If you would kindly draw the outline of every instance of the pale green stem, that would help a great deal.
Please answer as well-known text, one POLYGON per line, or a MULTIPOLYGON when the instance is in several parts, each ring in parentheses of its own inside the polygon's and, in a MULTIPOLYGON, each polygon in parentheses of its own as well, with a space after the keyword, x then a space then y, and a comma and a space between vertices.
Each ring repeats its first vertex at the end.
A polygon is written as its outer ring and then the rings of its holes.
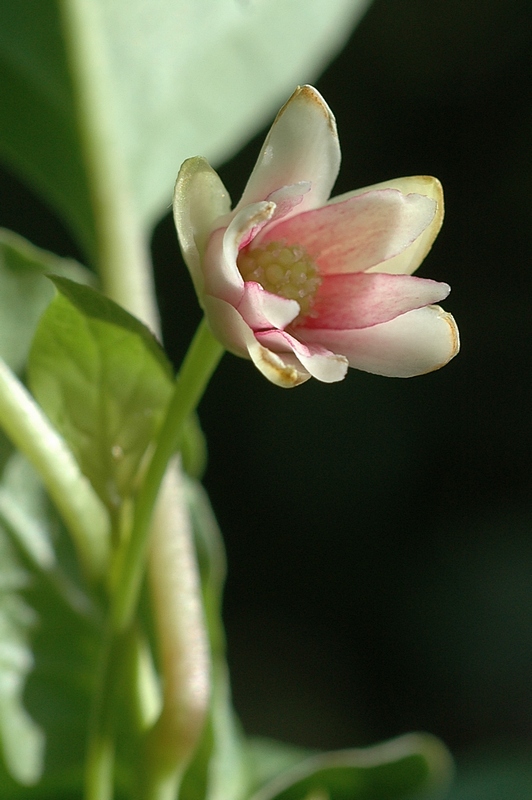
POLYGON ((91 738, 87 754, 86 765, 86 780, 85 797, 89 800, 112 800, 114 793, 114 782, 113 778, 114 768, 114 738, 112 734, 106 735, 101 734, 97 737, 91 738))
POLYGON ((151 520, 161 483, 170 459, 179 449, 188 417, 197 406, 214 371, 224 351, 223 346, 213 336, 204 319, 198 329, 188 351, 176 380, 173 396, 170 401, 166 417, 158 436, 155 450, 137 499, 130 542, 122 564, 118 585, 114 596, 113 623, 115 630, 122 631, 130 625, 135 613, 145 566, 151 520))
POLYGON ((170 468, 166 471, 154 516, 154 524, 149 562, 149 574, 164 690, 162 711, 155 725, 148 734, 145 749, 146 761, 142 766, 145 800, 174 800, 181 778, 198 742, 207 713, 210 697, 210 661, 204 613, 200 599, 201 593, 199 572, 194 550, 192 529, 179 470, 170 468), (175 509, 170 519, 164 510, 168 507, 175 509))
POLYGON ((107 60, 107 52, 101 6, 93 0, 61 0, 62 20, 70 67, 74 88, 78 126, 89 183, 95 222, 98 258, 98 268, 104 292, 143 321, 157 333, 159 329, 159 318, 155 297, 148 245, 130 190, 118 123, 112 115, 117 103, 112 90, 112 72, 107 60))
POLYGON ((88 577, 93 580, 102 577, 108 562, 110 533, 107 510, 79 469, 77 462, 65 443, 25 388, 2 360, 0 360, 0 424, 13 443, 28 459, 40 475, 67 528, 71 533, 83 567, 88 577))
POLYGON ((89 723, 89 733, 85 769, 85 800, 112 800, 114 793, 114 770, 116 711, 119 691, 123 679, 124 663, 130 649, 130 642, 128 636, 116 636, 108 623, 104 633, 100 657, 97 687, 93 701, 89 723))

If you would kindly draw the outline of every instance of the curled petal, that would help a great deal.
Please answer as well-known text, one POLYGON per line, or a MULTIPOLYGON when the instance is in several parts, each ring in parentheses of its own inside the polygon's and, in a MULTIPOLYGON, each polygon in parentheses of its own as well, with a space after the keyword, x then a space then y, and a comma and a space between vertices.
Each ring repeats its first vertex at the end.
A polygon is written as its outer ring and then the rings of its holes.
POLYGON ((436 204, 436 211, 431 222, 421 235, 403 252, 388 260, 384 264, 373 267, 373 271, 386 272, 394 274, 411 274, 416 271, 430 250, 443 222, 444 210, 443 190, 441 184, 436 178, 429 176, 414 176, 395 179, 361 189, 336 197, 329 202, 335 204, 349 198, 361 195, 369 191, 380 190, 389 188, 398 190, 404 194, 414 193, 423 195, 433 200, 436 204))
POLYGON ((358 272, 364 271, 398 255, 415 242, 431 223, 435 215, 436 205, 434 200, 419 194, 405 195, 394 189, 385 189, 366 193, 324 206, 269 225, 259 237, 261 241, 283 240, 301 245, 316 261, 323 275, 358 272))
POLYGON ((244 294, 236 309, 253 331, 266 330, 273 328, 283 329, 297 317, 301 309, 297 302, 268 292, 259 284, 255 282, 244 282, 244 294))
POLYGON ((204 261, 205 291, 209 294, 219 297, 236 305, 240 302, 242 296, 244 283, 237 266, 237 259, 239 250, 246 245, 269 220, 275 211, 275 203, 264 201, 243 208, 232 220, 227 228, 220 227, 212 233, 209 239, 204 261))
POLYGON ((249 356, 252 360, 254 364, 266 378, 276 385, 282 388, 293 388, 301 384, 310 379, 311 375, 301 364, 299 360, 291 353, 277 353, 273 352, 255 340, 249 349, 249 356))
POLYGON ((337 176, 340 163, 340 151, 335 121, 331 111, 317 90, 309 86, 302 86, 297 89, 279 113, 267 137, 237 209, 265 198, 284 186, 301 182, 310 182, 311 189, 303 198, 298 212, 323 205, 327 201, 337 176))
POLYGON ((344 354, 349 361, 349 366, 365 371, 392 377, 408 377, 424 374, 438 369, 443 366, 457 354, 459 349, 458 329, 452 316, 438 306, 427 306, 404 314, 388 322, 368 328, 336 331, 330 330, 304 330, 305 341, 331 348, 344 354))
POLYGON ((181 167, 174 190, 173 207, 174 218, 184 259, 190 271, 196 290, 200 295, 203 290, 203 280, 201 264, 208 237, 217 218, 228 213, 231 205, 230 197, 220 178, 204 158, 197 157, 186 160, 181 167))
POLYGON ((207 294, 203 301, 206 318, 213 334, 224 346, 230 352, 241 357, 248 357, 248 347, 254 338, 253 332, 232 304, 207 294))
POLYGON ((206 316, 213 333, 224 345, 231 352, 242 357, 250 358, 263 375, 274 384, 283 388, 292 388, 306 381, 311 377, 310 373, 295 356, 292 351, 286 348, 287 352, 274 353, 268 347, 258 341, 253 332, 238 312, 231 304, 214 297, 206 296, 205 301, 206 316))
POLYGON ((274 202, 276 207, 272 220, 288 216, 292 210, 301 204, 305 195, 311 190, 311 184, 307 181, 301 181, 301 182, 283 187, 273 192, 266 199, 270 202, 274 202))
POLYGON ((329 383, 341 380, 345 377, 349 365, 346 357, 342 355, 337 355, 321 345, 309 345, 300 341, 284 331, 265 331, 256 333, 257 340, 263 345, 278 353, 283 353, 291 350, 306 370, 314 377, 323 382, 329 383))
POLYGON ((336 275, 326 276, 318 291, 311 314, 301 323, 303 328, 347 330, 351 329, 364 328, 383 323, 414 309, 440 302, 448 296, 450 288, 447 284, 405 275, 392 275, 385 273, 356 273, 347 275, 336 275))

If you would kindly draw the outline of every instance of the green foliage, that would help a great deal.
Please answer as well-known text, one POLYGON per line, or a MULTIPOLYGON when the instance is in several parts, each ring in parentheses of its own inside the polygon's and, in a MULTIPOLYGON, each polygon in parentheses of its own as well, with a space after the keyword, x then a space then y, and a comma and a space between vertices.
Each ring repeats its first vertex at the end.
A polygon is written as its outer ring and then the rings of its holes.
MULTIPOLYGON (((75 540, 87 574, 100 577, 107 557, 109 520, 107 512, 85 477, 81 474, 72 454, 3 358, 0 362, 0 422, 10 441, 2 435, 0 439, 0 464, 4 465, 15 443, 39 471, 55 503, 75 540)), ((7 231, 0 231, 0 305, 6 324, 1 326, 0 353, 20 372, 24 371, 28 351, 39 316, 53 295, 53 288, 45 273, 53 272, 70 275, 78 280, 91 281, 91 275, 79 265, 67 259, 60 259, 34 247, 20 237, 7 231)), ((17 507, 12 503, 8 513, 17 515, 17 507)))
POLYGON ((79 587, 79 580, 72 551, 59 519, 50 504, 36 474, 20 454, 15 453, 6 466, 0 488, 0 633, 0 737, 5 768, 0 768, 0 796, 5 799, 20 796, 15 783, 34 784, 45 774, 44 783, 34 790, 25 790, 24 797, 60 796, 62 790, 71 790, 76 775, 80 777, 91 684, 98 644, 100 615, 90 600, 79 587))
POLYGON ((0 638, 0 736, 4 760, 9 771, 14 778, 24 784, 31 783, 40 777, 42 768, 43 746, 43 735, 40 728, 26 711, 22 699, 22 695, 27 674, 32 667, 33 657, 29 639, 30 632, 36 622, 36 614, 21 596, 21 590, 27 588, 29 578, 27 573, 22 567, 2 525, 0 529, 0 638))
POLYGON ((161 348, 146 327, 114 303, 92 289, 62 278, 53 280, 59 292, 43 316, 37 330, 29 359, 29 379, 35 397, 73 450, 83 471, 105 503, 111 508, 117 508, 121 500, 131 493, 141 461, 159 425, 172 389, 171 368, 161 348))
POLYGON ((45 277, 46 274, 62 275, 84 283, 90 282, 93 278, 89 272, 71 259, 60 258, 46 251, 35 247, 26 240, 14 233, 5 229, 0 229, 0 306, 2 321, 0 328, 0 356, 12 370, 19 374, 24 371, 30 346, 38 320, 54 295, 53 287, 45 277))
POLYGON ((331 800, 397 800, 425 796, 427 792, 447 786, 452 770, 450 756, 442 744, 434 737, 423 734, 409 734, 369 748, 349 750, 313 755, 279 775, 253 795, 252 800, 306 800, 311 798, 331 800))

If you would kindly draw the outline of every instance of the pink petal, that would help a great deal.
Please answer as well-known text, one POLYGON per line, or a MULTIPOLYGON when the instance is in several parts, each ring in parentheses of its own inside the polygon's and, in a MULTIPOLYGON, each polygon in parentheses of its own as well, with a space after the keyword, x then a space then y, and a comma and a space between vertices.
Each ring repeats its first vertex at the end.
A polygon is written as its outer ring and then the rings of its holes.
POLYGON ((301 309, 297 302, 268 292, 259 284, 255 282, 244 282, 244 293, 237 309, 248 325, 255 331, 276 328, 283 329, 297 317, 301 309))
POLYGON ((383 323, 414 309, 440 302, 448 296, 450 288, 447 284, 405 275, 393 275, 378 273, 352 273, 354 274, 326 276, 318 291, 311 314, 305 318, 300 328, 345 330, 363 328, 383 323))
POLYGON ((240 302, 243 292, 244 283, 237 266, 237 258, 239 250, 252 239, 261 228, 265 226, 275 211, 275 203, 263 201, 246 207, 236 214, 226 229, 222 226, 213 232, 209 239, 204 260, 204 269, 205 289, 206 293, 223 299, 236 305, 240 302))
POLYGON ((409 377, 433 371, 443 366, 456 355, 459 349, 458 329, 452 316, 438 306, 428 306, 411 311, 388 322, 368 328, 353 330, 303 330, 301 334, 309 345, 317 344, 344 354, 349 361, 350 366, 368 372, 393 377, 409 377))
POLYGON ((296 215, 267 226, 259 237, 259 241, 285 240, 290 244, 302 245, 316 261, 322 274, 361 272, 392 258, 410 246, 430 224, 435 214, 436 205, 433 199, 417 194, 404 195, 395 189, 385 189, 350 198, 341 203, 334 203, 296 215))
POLYGON ((242 357, 250 358, 265 377, 273 383, 283 388, 292 388, 308 380, 311 376, 292 352, 282 353, 274 353, 257 341, 255 335, 239 313, 231 304, 211 296, 207 296, 203 299, 206 316, 213 334, 219 339, 230 352, 242 357))
POLYGON ((423 195, 435 201, 437 208, 434 217, 430 224, 425 230, 408 248, 398 255, 371 269, 380 272, 388 272, 394 274, 412 274, 420 265, 430 250, 443 222, 444 204, 442 186, 436 178, 429 176, 412 176, 392 180, 369 187, 362 188, 334 198, 329 202, 333 204, 344 201, 349 198, 362 195, 369 191, 380 190, 388 188, 397 189, 405 195, 413 193, 423 195))
POLYGON ((248 204, 263 200, 281 187, 305 181, 311 183, 311 189, 304 197, 298 211, 319 207, 327 201, 337 176, 340 163, 340 151, 334 118, 329 108, 321 96, 312 86, 302 86, 297 89, 279 113, 266 139, 252 174, 237 208, 241 208, 248 204))
POLYGON ((259 342, 270 350, 279 353, 292 351, 303 366, 312 376, 323 382, 329 383, 341 380, 345 377, 348 366, 347 359, 343 356, 339 356, 322 346, 308 345, 303 343, 294 337, 283 331, 267 331, 263 332, 256 332, 256 337, 259 342))

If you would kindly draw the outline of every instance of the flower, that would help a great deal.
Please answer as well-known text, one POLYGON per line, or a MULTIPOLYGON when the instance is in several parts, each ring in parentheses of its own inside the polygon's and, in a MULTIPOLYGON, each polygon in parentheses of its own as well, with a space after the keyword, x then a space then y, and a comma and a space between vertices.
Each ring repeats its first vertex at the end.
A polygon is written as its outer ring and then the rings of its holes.
POLYGON ((424 176, 397 179, 328 199, 340 166, 340 151, 334 117, 322 97, 312 86, 299 87, 279 113, 267 137, 239 204, 231 211, 230 197, 219 177, 202 157, 187 159, 180 169, 174 196, 174 215, 182 251, 213 334, 233 353, 250 359, 269 380, 282 387, 296 386, 312 376, 327 383, 344 379, 348 366, 382 375, 408 377, 439 369, 458 353, 458 331, 453 317, 436 305, 451 291, 447 284, 411 276, 429 251, 444 218, 441 184, 434 178, 424 176))

